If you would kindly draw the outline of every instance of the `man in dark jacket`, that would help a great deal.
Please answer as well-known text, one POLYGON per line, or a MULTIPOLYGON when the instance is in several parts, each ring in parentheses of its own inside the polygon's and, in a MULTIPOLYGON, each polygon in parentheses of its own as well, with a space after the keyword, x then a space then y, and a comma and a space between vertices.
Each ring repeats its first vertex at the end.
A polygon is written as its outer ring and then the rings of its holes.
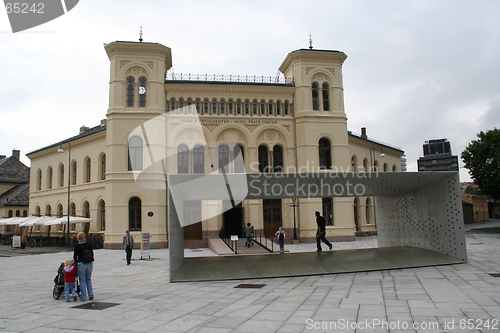
POLYGON ((319 211, 315 211, 316 218, 316 222, 318 227, 316 235, 317 247, 317 252, 321 252, 322 251, 321 242, 322 241, 328 246, 331 251, 333 247, 331 243, 325 238, 326 232, 326 223, 324 217, 321 216, 319 211))

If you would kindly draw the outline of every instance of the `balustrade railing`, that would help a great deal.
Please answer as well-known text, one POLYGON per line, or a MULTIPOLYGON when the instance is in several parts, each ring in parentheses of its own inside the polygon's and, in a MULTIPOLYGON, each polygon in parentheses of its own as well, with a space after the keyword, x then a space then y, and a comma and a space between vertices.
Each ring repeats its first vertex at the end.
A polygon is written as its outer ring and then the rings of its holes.
POLYGON ((283 84, 289 84, 293 83, 292 78, 287 78, 280 76, 268 76, 246 75, 240 75, 206 74, 198 74, 184 73, 176 74, 171 72, 167 72, 165 79, 169 81, 197 81, 220 82, 230 82, 253 83, 283 84))

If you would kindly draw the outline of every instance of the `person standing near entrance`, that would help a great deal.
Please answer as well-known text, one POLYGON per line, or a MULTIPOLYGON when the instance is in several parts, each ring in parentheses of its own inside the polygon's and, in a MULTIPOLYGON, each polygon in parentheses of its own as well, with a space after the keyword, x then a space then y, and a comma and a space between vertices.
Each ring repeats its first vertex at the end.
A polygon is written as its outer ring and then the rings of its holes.
POLYGON ((280 247, 280 253, 284 253, 284 242, 286 234, 285 230, 284 232, 282 228, 283 227, 279 227, 279 229, 275 234, 276 237, 277 235, 279 245, 280 247))
POLYGON ((249 246, 253 245, 253 241, 252 239, 254 232, 253 226, 251 226, 251 223, 247 223, 247 227, 245 227, 246 245, 247 247, 251 247, 249 246))
POLYGON ((321 216, 319 211, 315 211, 316 218, 316 222, 318 227, 316 235, 317 247, 317 252, 321 252, 322 251, 321 242, 322 241, 328 246, 331 251, 333 247, 331 243, 325 238, 326 232, 326 223, 324 217, 321 216))
POLYGON ((130 235, 130 231, 128 229, 126 232, 126 235, 123 237, 122 250, 125 249, 126 253, 126 257, 127 265, 131 265, 132 250, 134 246, 134 239, 132 235, 130 235))

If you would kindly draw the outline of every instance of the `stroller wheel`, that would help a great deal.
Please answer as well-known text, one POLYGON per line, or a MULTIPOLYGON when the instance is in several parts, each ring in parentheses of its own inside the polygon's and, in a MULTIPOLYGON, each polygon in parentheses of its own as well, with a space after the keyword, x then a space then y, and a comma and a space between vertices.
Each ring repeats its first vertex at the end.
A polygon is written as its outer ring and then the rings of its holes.
POLYGON ((56 285, 53 290, 53 295, 54 299, 58 300, 60 298, 61 292, 61 288, 56 285))

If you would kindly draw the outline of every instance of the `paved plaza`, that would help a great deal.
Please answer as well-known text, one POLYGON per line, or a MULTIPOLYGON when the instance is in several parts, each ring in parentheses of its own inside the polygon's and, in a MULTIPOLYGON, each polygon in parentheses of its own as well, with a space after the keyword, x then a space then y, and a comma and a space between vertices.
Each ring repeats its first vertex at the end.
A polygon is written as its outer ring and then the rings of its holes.
MULTIPOLYGON (((73 255, 69 251, 42 253, 40 249, 12 250, 3 248, 0 252, 0 332, 218 332, 462 332, 500 332, 500 277, 494 277, 495 273, 500 273, 500 234, 466 233, 468 263, 464 264, 367 272, 280 278, 178 283, 169 283, 168 249, 151 250, 151 260, 140 260, 140 250, 134 250, 132 265, 126 266, 124 250, 96 250, 93 279, 95 298, 93 302, 65 302, 63 296, 57 301, 52 296, 53 280, 60 262, 73 255), (84 305, 90 309, 75 308, 84 305), (110 306, 99 311, 100 306, 110 306)), ((334 243, 334 250, 370 248, 377 247, 377 236, 370 236, 351 242, 334 243)), ((304 243, 285 247, 291 252, 315 251, 315 244, 304 243)), ((185 249, 185 257, 216 255, 208 249, 185 249)), ((287 256, 287 253, 266 255, 287 256)))

